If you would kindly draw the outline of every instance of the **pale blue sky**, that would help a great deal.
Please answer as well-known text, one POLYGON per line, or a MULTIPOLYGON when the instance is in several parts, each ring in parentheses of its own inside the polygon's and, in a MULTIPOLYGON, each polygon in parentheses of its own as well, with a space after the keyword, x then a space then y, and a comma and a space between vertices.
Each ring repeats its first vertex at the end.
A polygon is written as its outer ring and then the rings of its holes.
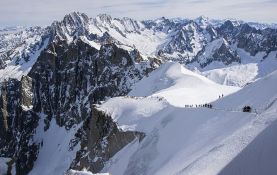
POLYGON ((256 21, 270 23, 277 23, 277 0, 0 0, 0 26, 23 25, 47 25, 51 24, 53 20, 61 20, 65 14, 74 11, 78 11, 86 13, 90 17, 94 17, 100 13, 107 13, 115 17, 127 16, 137 19, 151 19, 163 16, 168 17, 173 17, 194 18, 203 15, 212 18, 218 19, 233 18, 248 21, 256 21))

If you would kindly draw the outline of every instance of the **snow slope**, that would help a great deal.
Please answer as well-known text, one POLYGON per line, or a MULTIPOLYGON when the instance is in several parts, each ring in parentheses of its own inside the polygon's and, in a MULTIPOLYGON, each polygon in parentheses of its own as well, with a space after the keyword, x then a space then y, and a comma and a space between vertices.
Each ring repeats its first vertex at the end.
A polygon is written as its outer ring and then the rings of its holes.
POLYGON ((10 158, 6 158, 0 157, 0 174, 6 174, 8 169, 8 164, 7 163, 12 160, 10 158))
MULTIPOLYGON (((212 175, 217 174, 223 170, 228 164, 246 148, 247 148, 252 141, 277 118, 277 105, 276 101, 277 91, 272 88, 277 86, 277 71, 255 82, 238 92, 221 99, 213 103, 214 108, 210 109, 206 108, 184 108, 173 106, 163 99, 151 97, 140 98, 122 97, 112 98, 103 104, 98 108, 110 114, 120 127, 126 130, 134 130, 146 133, 146 137, 141 142, 135 141, 131 143, 113 157, 103 170, 103 172, 109 172, 115 175, 124 174, 149 174, 153 175, 157 174, 161 175, 165 174, 199 174, 212 175), (264 108, 257 113, 245 113, 241 112, 241 107, 245 105, 250 105, 254 108, 263 106, 264 108), (126 166, 121 166, 123 161, 126 166)), ((264 139, 260 139, 259 146, 254 148, 267 148, 261 144, 264 139)), ((252 164, 241 159, 242 165, 250 165, 252 164)), ((271 147, 273 154, 277 153, 277 148, 271 147)), ((260 160, 267 161, 272 161, 263 156, 260 160)), ((274 137, 274 133, 270 131, 271 137, 268 139, 274 137)), ((269 174, 272 174, 273 166, 269 174)), ((146 91, 150 94, 151 91, 146 91)))
POLYGON ((80 146, 78 145, 72 150, 69 149, 70 142, 79 128, 82 124, 77 125, 79 126, 74 127, 67 131, 64 127, 59 127, 55 122, 55 120, 51 120, 50 127, 45 133, 44 128, 45 126, 44 119, 46 115, 40 113, 41 117, 39 125, 36 131, 36 135, 34 137, 34 142, 41 143, 41 147, 36 161, 33 168, 29 174, 30 175, 38 175, 36 174, 44 175, 55 174, 60 175, 64 174, 67 169, 69 168, 71 163, 75 157, 76 153, 80 146))
POLYGON ((236 91, 240 89, 238 87, 234 87, 222 85, 215 83, 210 80, 187 69, 178 63, 168 62, 163 65, 155 71, 151 73, 148 77, 143 78, 141 81, 134 85, 133 90, 128 95, 135 96, 148 96, 150 95, 163 97, 171 104, 175 106, 182 107, 186 105, 192 105, 199 104, 208 103, 217 99, 221 94, 227 95, 236 91))

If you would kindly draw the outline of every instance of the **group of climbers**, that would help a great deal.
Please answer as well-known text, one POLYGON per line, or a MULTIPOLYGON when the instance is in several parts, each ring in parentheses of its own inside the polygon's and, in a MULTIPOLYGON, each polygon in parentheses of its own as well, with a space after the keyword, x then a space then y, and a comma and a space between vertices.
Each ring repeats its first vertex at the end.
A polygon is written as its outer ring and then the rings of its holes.
POLYGON ((185 105, 186 108, 194 108, 192 107, 200 108, 201 107, 212 108, 212 104, 204 103, 206 104, 202 104, 190 105, 185 105))

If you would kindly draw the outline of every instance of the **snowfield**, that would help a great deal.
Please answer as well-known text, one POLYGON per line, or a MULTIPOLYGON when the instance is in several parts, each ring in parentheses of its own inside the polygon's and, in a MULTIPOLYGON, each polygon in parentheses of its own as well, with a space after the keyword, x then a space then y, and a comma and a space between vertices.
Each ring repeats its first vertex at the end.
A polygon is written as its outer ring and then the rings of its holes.
POLYGON ((168 62, 163 65, 155 71, 151 73, 149 77, 145 77, 132 88, 133 90, 128 95, 135 96, 156 96, 163 97, 172 105, 179 107, 183 107, 187 105, 197 105, 211 102, 217 100, 222 94, 227 95, 236 91, 241 88, 229 86, 217 84, 203 76, 202 76, 187 69, 178 63, 168 62))
MULTIPOLYGON (((276 156, 270 156, 268 154, 277 155, 277 148, 269 145, 264 145, 263 142, 271 144, 276 138, 274 133, 276 128, 274 122, 277 118, 277 90, 271 87, 277 87, 277 71, 249 85, 243 89, 237 92, 213 102, 213 108, 182 108, 178 97, 174 103, 173 98, 167 98, 166 94, 162 99, 156 94, 163 94, 165 88, 169 95, 172 89, 171 96, 182 96, 185 102, 186 97, 184 93, 177 93, 176 88, 170 87, 181 87, 186 85, 185 81, 176 81, 183 80, 178 74, 173 74, 172 71, 181 67, 177 64, 170 63, 156 71, 167 70, 167 81, 161 81, 154 72, 147 78, 138 83, 135 87, 145 87, 142 91, 134 89, 129 95, 137 94, 150 96, 148 97, 118 97, 110 99, 98 108, 111 115, 121 128, 125 130, 140 131, 146 133, 146 137, 141 142, 135 141, 131 143, 120 151, 108 162, 103 171, 116 175, 127 174, 163 175, 172 174, 203 174, 207 175, 222 174, 245 174, 245 172, 252 172, 249 174, 264 174, 263 172, 267 172, 267 174, 274 174, 277 170, 276 166, 271 163, 277 161, 276 156), (249 105, 253 108, 253 112, 249 113, 242 112, 243 105, 249 105), (268 160, 270 166, 264 171, 264 168, 259 169, 259 164, 265 165, 268 160), (244 165, 248 167, 249 170, 244 170, 244 165), (267 137, 260 138, 261 133, 267 137), (252 153, 253 160, 248 157, 252 153), (156 85, 153 80, 159 80, 156 85), (238 159, 239 164, 232 159, 238 159), (170 71, 170 66, 175 68, 170 71), (251 165, 258 165, 253 167, 250 168, 251 165), (161 87, 156 90, 155 87, 161 87), (266 149, 270 149, 270 153, 266 149)), ((200 76, 194 77, 191 72, 187 72, 183 70, 180 72, 186 73, 189 80, 193 79, 192 84, 187 87, 200 86, 204 81, 206 86, 210 83, 200 76)), ((198 101, 201 96, 189 94, 188 99, 198 101)), ((205 87, 201 90, 205 91, 205 87)), ((206 96, 202 97, 206 100, 206 96)))

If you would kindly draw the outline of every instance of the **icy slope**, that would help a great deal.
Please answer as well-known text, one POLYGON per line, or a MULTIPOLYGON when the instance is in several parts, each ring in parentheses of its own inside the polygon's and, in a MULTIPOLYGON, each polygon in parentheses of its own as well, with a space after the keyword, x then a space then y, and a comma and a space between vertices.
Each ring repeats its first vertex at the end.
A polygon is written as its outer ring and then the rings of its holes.
MULTIPOLYGON (((181 108, 172 106, 165 101, 157 97, 135 98, 122 97, 112 98, 98 108, 110 114, 120 127, 126 130, 133 130, 145 132, 147 136, 140 142, 137 141, 130 144, 113 157, 103 170, 103 172, 109 172, 116 175, 123 174, 156 174, 160 175, 167 174, 201 174, 212 175, 217 174, 235 158, 261 132, 277 119, 276 110, 277 106, 276 99, 277 91, 272 88, 277 86, 277 71, 268 76, 250 85, 242 90, 214 103, 214 109, 202 108, 181 108), (258 117, 256 113, 245 113, 241 112, 242 105, 263 106, 267 106, 260 111, 258 117), (229 110, 234 107, 237 110, 229 110)), ((251 163, 240 160, 249 166, 251 163)), ((262 161, 271 161, 263 157, 262 161)), ((274 167, 271 167, 270 172, 274 172, 274 167)), ((270 148, 276 153, 276 148, 270 148)), ((259 147, 264 148, 263 145, 259 144, 259 147)))
POLYGON ((168 62, 163 65, 155 71, 150 74, 149 77, 144 78, 134 86, 132 91, 128 95, 135 96, 148 96, 150 95, 164 97, 171 104, 175 106, 183 107, 186 105, 193 105, 207 103, 218 99, 221 94, 227 95, 236 91, 240 88, 236 87, 222 85, 215 83, 210 80, 187 69, 178 63, 168 62))

